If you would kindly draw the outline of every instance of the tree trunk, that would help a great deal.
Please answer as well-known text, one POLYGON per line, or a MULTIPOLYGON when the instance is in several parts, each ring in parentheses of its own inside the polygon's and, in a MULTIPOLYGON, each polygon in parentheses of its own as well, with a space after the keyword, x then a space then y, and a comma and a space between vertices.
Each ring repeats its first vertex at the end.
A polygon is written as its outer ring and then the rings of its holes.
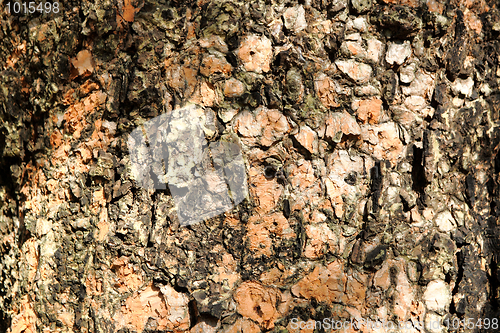
POLYGON ((4 2, 0 33, 0 147, 0 332, 322 332, 342 328, 372 332, 376 325, 406 325, 406 332, 430 331, 493 332, 499 328, 499 212, 500 13, 498 1, 483 0, 443 3, 431 0, 187 1, 122 0, 88 2, 62 1, 48 13, 17 14, 4 2))

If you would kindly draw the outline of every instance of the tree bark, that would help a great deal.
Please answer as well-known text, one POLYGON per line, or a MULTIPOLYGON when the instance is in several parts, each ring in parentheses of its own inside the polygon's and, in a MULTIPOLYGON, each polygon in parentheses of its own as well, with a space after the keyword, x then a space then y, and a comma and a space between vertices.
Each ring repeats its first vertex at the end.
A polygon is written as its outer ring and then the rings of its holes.
POLYGON ((498 1, 484 0, 442 3, 431 0, 186 1, 140 0, 81 2, 71 0, 59 3, 59 13, 19 15, 3 7, 0 34, 0 153, 0 332, 329 332, 328 324, 354 332, 354 321, 365 333, 374 331, 373 325, 409 325, 407 332, 429 331, 494 332, 499 328, 499 214, 500 10, 498 1), (134 130, 147 128, 161 115, 172 116, 188 108, 196 113, 178 126, 196 126, 197 116, 204 121, 199 128, 208 145, 229 141, 242 158, 243 177, 232 177, 246 194, 244 200, 208 218, 193 212, 204 204, 214 209, 219 203, 208 180, 208 197, 174 187, 168 170, 185 170, 192 163, 175 154, 155 170, 151 159, 135 164, 130 138, 134 130), (141 179, 135 169, 142 166, 153 170, 141 179), (169 179, 153 176, 163 169, 169 179))

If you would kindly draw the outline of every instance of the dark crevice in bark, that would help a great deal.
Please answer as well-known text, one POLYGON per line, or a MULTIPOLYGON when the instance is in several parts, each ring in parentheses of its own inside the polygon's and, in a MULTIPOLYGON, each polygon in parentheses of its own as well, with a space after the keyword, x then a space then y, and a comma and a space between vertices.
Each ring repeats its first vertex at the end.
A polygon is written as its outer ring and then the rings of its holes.
POLYGON ((6 313, 0 310, 0 332, 7 332, 7 329, 10 328, 11 323, 11 319, 9 315, 6 313))
POLYGON ((383 177, 381 173, 381 162, 376 160, 375 165, 375 166, 371 168, 370 172, 371 180, 372 180, 371 184, 371 188, 373 208, 373 213, 377 213, 380 207, 379 200, 381 193, 383 177))
POLYGON ((425 201, 425 189, 428 183, 425 175, 424 158, 424 150, 421 148, 419 148, 414 145, 413 148, 412 177, 412 188, 419 196, 417 200, 420 209, 424 207, 425 201))
POLYGON ((199 322, 200 318, 200 314, 197 307, 196 301, 193 299, 189 301, 188 305, 188 309, 190 316, 192 319, 192 321, 190 323, 190 329, 192 328, 199 322))
POLYGON ((490 285, 489 302, 491 307, 491 311, 498 314, 500 310, 500 306, 498 296, 500 285, 498 264, 495 253, 489 264, 490 273, 487 274, 488 280, 490 285))
POLYGON ((495 154, 494 161, 494 170, 496 174, 499 174, 500 172, 500 152, 498 152, 495 154))
POLYGON ((465 186, 467 201, 468 205, 473 209, 474 209, 475 201, 475 188, 476 182, 474 177, 473 174, 469 173, 465 178, 465 186))
MULTIPOLYGON (((455 285, 452 291, 452 296, 458 294, 461 282, 462 282, 464 271, 463 264, 464 266, 464 255, 462 251, 463 250, 461 250, 456 253, 456 259, 458 268, 458 272, 455 281, 455 285)), ((460 315, 460 316, 464 314, 461 310, 459 311, 458 304, 455 304, 455 301, 453 297, 450 306, 450 313, 460 315)))

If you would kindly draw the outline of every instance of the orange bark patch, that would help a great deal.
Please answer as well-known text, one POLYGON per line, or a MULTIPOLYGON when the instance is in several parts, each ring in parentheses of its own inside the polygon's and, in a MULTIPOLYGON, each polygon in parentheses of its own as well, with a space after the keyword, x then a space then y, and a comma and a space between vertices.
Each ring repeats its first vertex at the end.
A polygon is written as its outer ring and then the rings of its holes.
POLYGON ((27 266, 28 272, 28 281, 30 282, 34 280, 37 271, 39 258, 38 249, 36 242, 34 238, 30 238, 23 244, 22 248, 23 258, 22 256, 24 262, 27 266))
POLYGON ((232 228, 236 227, 240 224, 240 220, 239 217, 234 214, 233 214, 230 212, 226 212, 225 215, 224 224, 232 228))
POLYGON ((366 292, 367 288, 367 277, 365 274, 361 274, 356 272, 351 272, 353 273, 347 275, 347 280, 345 293, 342 299, 343 303, 357 308, 361 306, 365 301, 366 292))
POLYGON ((29 300, 27 295, 21 299, 21 302, 19 312, 13 319, 11 325, 11 333, 33 333, 37 332, 36 328, 36 324, 37 318, 33 305, 29 300))
POLYGON ((365 123, 375 124, 379 122, 380 117, 382 108, 382 100, 374 97, 374 98, 354 102, 354 107, 353 107, 356 111, 357 118, 362 122, 365 123))
POLYGON ((21 92, 25 93, 23 94, 28 94, 31 89, 31 86, 29 82, 27 82, 26 77, 23 76, 21 80, 22 85, 21 92))
POLYGON ((258 206, 256 209, 257 213, 262 214, 268 213, 270 211, 275 207, 281 194, 282 190, 280 186, 275 179, 266 179, 263 174, 265 170, 254 168, 249 169, 249 183, 251 184, 250 189, 253 198, 258 202, 258 206))
POLYGON ((195 23, 189 22, 188 21, 186 25, 187 27, 187 34, 186 38, 189 39, 197 38, 196 37, 196 30, 197 24, 195 23))
POLYGON ((289 132, 290 128, 287 119, 282 113, 277 110, 272 109, 268 109, 264 107, 259 107, 254 113, 246 111, 240 114, 236 120, 235 129, 245 138, 250 138, 247 140, 242 140, 246 143, 252 145, 258 142, 266 147, 270 146, 275 142, 283 138, 284 135, 289 132))
MULTIPOLYGON (((198 68, 199 64, 195 61, 189 62, 182 66, 175 64, 171 64, 168 60, 165 64, 166 70, 166 81, 169 86, 178 92, 183 94, 185 96, 191 96, 194 94, 200 95, 200 85, 198 82, 199 75, 198 74, 198 68)), ((200 97, 196 97, 194 98, 200 99, 200 97)), ((213 90, 213 87, 210 88, 213 90)))
POLYGON ((278 318, 279 314, 276 308, 277 301, 280 299, 280 295, 278 291, 272 288, 265 287, 256 282, 250 281, 252 282, 244 282, 237 290, 234 298, 237 304, 237 310, 242 316, 250 319, 258 323, 263 329, 272 329, 274 326, 274 321, 278 318))
POLYGON ((245 88, 242 82, 236 79, 232 78, 228 80, 227 80, 224 85, 224 92, 225 96, 230 98, 234 97, 238 97, 242 95, 244 93, 245 89, 245 88))
POLYGON ((300 127, 299 133, 298 133, 294 135, 298 142, 311 153, 316 153, 318 150, 318 145, 317 136, 316 132, 312 130, 312 129, 305 125, 300 127))
POLYGON ((275 267, 266 271, 260 275, 259 280, 263 283, 267 285, 276 285, 281 286, 280 281, 284 281, 285 280, 284 276, 286 275, 286 271, 282 272, 279 268, 275 267))
POLYGON ((59 130, 56 130, 51 134, 50 139, 50 143, 53 148, 56 148, 60 146, 62 142, 62 135, 59 130))
POLYGON ((272 42, 265 36, 249 35, 243 39, 237 52, 237 54, 247 71, 251 71, 259 73, 270 71, 270 67, 273 53, 272 42))
POLYGON ((51 162, 53 166, 57 166, 57 165, 61 163, 59 162, 66 161, 69 152, 71 148, 71 146, 65 142, 63 143, 65 144, 60 145, 55 151, 52 156, 53 158, 51 162))
POLYGON ((32 33, 35 35, 35 39, 39 42, 42 42, 46 40, 47 38, 47 33, 51 32, 50 31, 51 25, 50 23, 44 23, 46 24, 41 24, 30 29, 30 33, 32 33))
POLYGON ((307 188, 313 185, 316 179, 314 175, 314 170, 311 162, 306 160, 302 160, 299 166, 292 165, 291 168, 294 168, 290 172, 290 178, 292 186, 299 189, 299 191, 303 191, 307 188))
POLYGON ((124 0, 123 12, 122 16, 125 21, 129 22, 133 22, 134 20, 135 13, 139 10, 132 5, 132 0, 124 0))
POLYGON ((164 61, 164 66, 166 70, 166 81, 169 87, 170 87, 178 91, 183 90, 185 87, 185 81, 182 73, 183 69, 182 67, 176 64, 172 64, 171 58, 164 61))
POLYGON ((91 52, 87 50, 83 50, 78 53, 76 57, 70 60, 74 70, 71 71, 71 80, 78 76, 89 76, 94 70, 94 63, 91 52))
POLYGON ((478 34, 480 34, 482 30, 482 23, 480 19, 476 16, 474 12, 467 9, 464 13, 464 20, 469 28, 470 29, 474 31, 478 34))
POLYGON ((409 281, 408 280, 405 268, 405 259, 398 258, 400 259, 392 261, 397 270, 396 281, 396 290, 395 292, 397 296, 396 299, 397 299, 394 305, 394 313, 398 316, 400 321, 406 320, 411 316, 412 308, 414 304, 414 295, 413 290, 409 281))
POLYGON ((24 209, 29 211, 36 215, 41 214, 42 209, 41 198, 39 194, 41 189, 45 187, 46 179, 43 171, 39 169, 35 170, 30 162, 26 167, 26 175, 27 179, 26 183, 22 188, 20 192, 27 197, 24 203, 24 209))
POLYGON ((109 226, 107 213, 106 209, 102 209, 100 214, 99 215, 99 221, 97 225, 98 229, 96 231, 96 239, 99 241, 103 241, 106 237, 109 231, 109 226))
POLYGON ((139 332, 143 331, 147 322, 151 318, 157 322, 156 330, 166 330, 185 331, 189 329, 189 322, 190 324, 188 305, 189 300, 184 294, 178 293, 172 288, 168 286, 161 290, 150 283, 145 289, 127 299, 121 309, 115 314, 114 319, 117 329, 125 328, 134 329, 139 332))
POLYGON ((213 106, 219 103, 219 99, 214 87, 211 83, 207 82, 202 82, 198 88, 195 91, 190 100, 191 103, 197 104, 209 107, 213 106))
POLYGON ((104 188, 100 188, 99 190, 94 191, 92 198, 93 198, 92 206, 94 206, 94 208, 100 207, 104 207, 106 205, 106 201, 104 193, 104 188))
POLYGON ((185 90, 186 95, 191 95, 194 91, 196 87, 198 81, 197 80, 198 76, 197 69, 191 68, 193 67, 185 66, 182 71, 184 75, 183 81, 184 80, 185 80, 186 92, 185 90))
POLYGON ((73 105, 69 106, 67 110, 64 115, 65 125, 65 130, 69 133, 74 135, 72 136, 76 139, 80 138, 81 132, 87 124, 86 118, 88 114, 104 103, 106 100, 106 94, 99 90, 99 91, 94 92, 87 97, 81 101, 73 105))
POLYGON ((86 290, 87 294, 93 296, 100 295, 102 292, 102 281, 96 279, 95 272, 92 271, 87 277, 85 281, 86 290))
POLYGON ((386 261, 381 268, 375 274, 373 278, 373 286, 381 289, 382 290, 387 290, 390 286, 391 281, 390 280, 390 275, 389 268, 390 270, 389 261, 386 261))
POLYGON ((363 140, 369 142, 369 145, 363 144, 361 147, 377 159, 385 159, 394 162, 401 158, 404 148, 400 138, 397 126, 392 122, 390 123, 386 123, 375 125, 366 125, 362 130, 361 136, 363 140))
POLYGON ((365 52, 365 51, 361 45, 357 42, 355 42, 347 41, 346 44, 347 48, 352 55, 354 56, 362 54, 366 53, 365 52))
POLYGON ((124 22, 130 23, 134 21, 136 12, 139 12, 140 8, 137 8, 133 6, 133 4, 134 0, 123 0, 123 2, 120 2, 118 6, 118 11, 116 17, 117 26, 121 29, 126 23, 124 22))
POLYGON ((320 74, 316 79, 314 83, 315 83, 315 88, 319 98, 325 107, 337 107, 340 105, 336 101, 336 97, 337 95, 335 91, 335 86, 333 81, 329 77, 324 74, 320 74))
POLYGON ((318 266, 309 274, 292 287, 292 292, 295 296, 310 299, 314 298, 319 302, 326 302, 330 303, 335 302, 340 302, 344 294, 346 279, 342 262, 337 260, 326 266, 318 266))
POLYGON ((328 252, 336 253, 337 243, 337 237, 335 233, 330 229, 326 223, 322 223, 317 225, 306 225, 306 234, 308 239, 304 251, 304 256, 310 259, 318 259, 328 252))
POLYGON ((213 74, 221 74, 225 77, 228 77, 232 70, 232 66, 223 58, 219 58, 213 55, 209 55, 203 59, 200 69, 200 73, 208 77, 213 74))
MULTIPOLYGON (((223 265, 217 268, 217 273, 212 278, 214 282, 227 284, 229 288, 233 289, 236 285, 241 279, 240 274, 236 272, 238 267, 237 263, 231 254, 223 254, 222 259, 223 265)), ((211 252, 216 253, 224 252, 224 248, 216 248, 211 252)))
POLYGON ((259 254, 268 256, 272 256, 272 248, 273 240, 272 235, 281 239, 292 239, 296 237, 295 232, 290 227, 287 220, 280 211, 275 213, 269 214, 262 216, 253 216, 249 219, 247 227, 247 235, 249 242, 249 249, 259 254))
POLYGON ((389 4, 400 5, 409 6, 414 8, 419 6, 420 5, 420 1, 418 0, 382 0, 386 3, 389 4))
POLYGON ((89 94, 91 92, 99 89, 99 85, 96 83, 89 80, 88 80, 80 86, 78 90, 80 95, 84 96, 89 94))
POLYGON ((92 154, 90 150, 84 147, 80 147, 78 150, 78 153, 79 151, 83 163, 85 163, 85 164, 91 161, 92 157, 92 154))
POLYGON ((474 9, 476 13, 480 13, 481 14, 488 11, 489 10, 489 6, 487 5, 486 1, 482 0, 467 0, 458 3, 465 5, 464 6, 469 9, 474 9))
POLYGON ((51 179, 47 181, 46 186, 48 193, 54 193, 57 187, 58 187, 58 183, 57 180, 53 179, 51 179))
POLYGON ((14 48, 14 53, 13 51, 7 60, 6 65, 7 63, 7 67, 10 67, 15 68, 15 64, 19 61, 20 56, 26 52, 26 40, 24 40, 18 45, 14 48))
POLYGON ((71 89, 67 90, 63 97, 63 99, 62 101, 64 105, 70 105, 76 103, 75 96, 74 97, 75 92, 74 89, 71 89))
POLYGON ((289 126, 286 118, 279 111, 275 110, 270 110, 266 112, 262 109, 257 118, 258 121, 262 120, 266 125, 264 125, 263 137, 262 138, 261 143, 266 146, 269 146, 276 141, 283 137, 285 133, 289 131, 289 126))
POLYGON ((133 291, 137 290, 143 283, 143 279, 141 275, 136 273, 136 271, 140 271, 139 269, 135 269, 132 265, 128 263, 128 257, 121 257, 112 262, 111 268, 115 273, 120 281, 119 283, 115 284, 115 287, 119 289, 120 292, 124 292, 133 291))
POLYGON ((74 325, 74 321, 75 317, 74 313, 66 311, 63 309, 58 313, 57 318, 63 325, 65 327, 73 327, 74 325))
POLYGON ((333 113, 329 115, 326 121, 326 125, 327 125, 325 134, 327 138, 336 142, 340 142, 343 135, 353 135, 357 136, 361 133, 361 129, 354 118, 348 112, 344 111, 340 113, 333 113))
POLYGON ((444 11, 444 5, 441 3, 435 0, 427 0, 427 4, 429 11, 434 12, 440 14, 444 11))

